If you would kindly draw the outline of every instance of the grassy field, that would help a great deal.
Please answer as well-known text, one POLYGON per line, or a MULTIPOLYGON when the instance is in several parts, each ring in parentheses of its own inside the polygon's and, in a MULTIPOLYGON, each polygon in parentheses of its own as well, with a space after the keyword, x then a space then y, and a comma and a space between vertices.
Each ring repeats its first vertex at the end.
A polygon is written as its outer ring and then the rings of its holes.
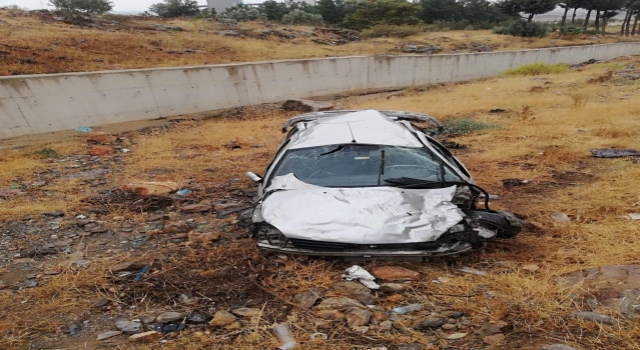
MULTIPOLYGON (((95 263, 80 272, 68 268, 68 257, 49 258, 41 263, 64 271, 39 287, 0 295, 0 349, 24 349, 34 345, 73 349, 98 348, 94 333, 51 343, 71 321, 84 319, 96 298, 111 297, 122 301, 122 307, 105 315, 128 313, 126 295, 133 290, 150 294, 137 302, 135 311, 172 307, 157 292, 190 287, 206 296, 218 289, 230 288, 238 298, 250 298, 255 305, 271 305, 264 317, 239 330, 223 331, 206 327, 167 335, 164 349, 263 349, 278 346, 270 327, 275 318, 290 324, 303 349, 370 349, 381 344, 420 343, 426 348, 540 349, 545 344, 563 342, 581 349, 640 349, 638 323, 606 308, 594 309, 621 320, 612 326, 573 320, 569 315, 586 307, 575 298, 584 290, 554 284, 556 277, 579 269, 606 265, 639 263, 640 247, 636 242, 640 229, 636 222, 624 218, 625 213, 640 213, 639 167, 635 159, 597 159, 590 156, 591 148, 637 148, 640 134, 640 85, 628 75, 637 74, 640 61, 636 56, 569 70, 556 70, 556 74, 502 76, 479 81, 408 89, 399 95, 383 99, 348 102, 348 107, 406 110, 428 113, 444 121, 467 120, 499 126, 451 139, 469 148, 455 151, 476 177, 476 182, 501 198, 492 202, 495 207, 523 214, 531 226, 514 240, 491 242, 484 252, 427 263, 399 263, 423 275, 400 303, 423 302, 433 310, 454 309, 473 315, 468 335, 452 342, 441 335, 397 328, 387 333, 355 333, 343 325, 321 330, 309 320, 309 311, 293 309, 280 316, 294 294, 311 287, 329 287, 349 264, 324 260, 266 257, 253 248, 253 240, 239 238, 205 250, 171 243, 149 251, 93 256, 95 263), (115 284, 109 277, 108 267, 123 260, 148 261, 162 257, 172 263, 160 272, 162 282, 151 279, 142 286, 115 284), (472 332, 487 324, 501 326, 506 340, 491 345, 472 332), (488 271, 486 277, 455 272, 462 265, 488 271), (510 188, 501 185, 504 179, 534 180, 529 185, 510 188), (550 216, 557 211, 568 215, 570 222, 555 222, 550 216), (328 334, 328 340, 310 340, 309 334, 320 331, 328 334), (447 283, 432 283, 441 278, 447 283)), ((280 139, 279 124, 290 115, 273 108, 249 108, 238 113, 179 122, 172 128, 120 135, 130 140, 131 153, 114 159, 107 185, 93 187, 61 177, 21 198, 5 200, 0 208, 0 217, 6 224, 50 210, 64 210, 71 213, 83 213, 80 200, 133 180, 175 181, 197 188, 209 186, 220 191, 206 195, 218 199, 233 190, 252 186, 242 175, 246 170, 263 171, 280 139), (227 147, 231 141, 240 148, 227 147)), ((65 164, 34 154, 43 147, 3 151, 0 157, 0 182, 4 187, 36 180, 44 171, 65 171, 65 164)), ((83 154, 87 146, 82 138, 45 145, 65 157, 83 154)), ((146 219, 140 213, 111 211, 101 217, 108 222, 119 216, 142 223, 146 219)), ((237 235, 241 232, 230 218, 214 221, 226 232, 237 235)), ((380 306, 387 309, 397 306, 399 300, 381 298, 380 306)), ((134 346, 116 342, 120 348, 157 348, 157 344, 134 346)), ((207 304, 211 311, 232 302, 207 304)), ((371 262, 362 265, 368 269, 385 263, 371 262)), ((77 29, 55 24, 61 32, 77 29)))
POLYGON ((442 53, 461 52, 474 52, 468 44, 477 43, 493 46, 495 50, 506 50, 603 43, 639 39, 615 36, 615 27, 611 27, 612 35, 604 36, 583 35, 575 37, 560 37, 554 34, 546 38, 520 38, 494 34, 489 31, 456 31, 426 32, 402 39, 378 38, 357 41, 338 46, 323 45, 312 42, 315 37, 305 34, 311 32, 311 27, 289 27, 298 33, 296 38, 286 39, 271 36, 266 39, 258 38, 259 33, 266 29, 282 29, 277 27, 269 28, 259 23, 246 23, 236 27, 228 28, 219 23, 202 20, 162 20, 140 19, 122 16, 112 16, 113 20, 99 28, 78 27, 54 21, 50 15, 38 15, 12 10, 0 11, 0 19, 8 23, 0 25, 0 75, 55 73, 178 66, 188 66, 237 62, 355 55, 401 54, 399 48, 404 44, 438 45, 443 48, 442 53), (185 30, 180 32, 166 32, 150 26, 154 24, 177 25, 185 30), (243 37, 228 37, 219 35, 220 30, 239 30, 243 37))

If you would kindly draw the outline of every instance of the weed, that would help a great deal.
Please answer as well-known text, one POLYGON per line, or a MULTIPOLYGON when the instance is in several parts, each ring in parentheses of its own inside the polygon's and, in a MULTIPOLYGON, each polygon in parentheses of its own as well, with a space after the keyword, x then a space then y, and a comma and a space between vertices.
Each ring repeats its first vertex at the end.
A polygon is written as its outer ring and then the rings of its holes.
POLYGON ((579 93, 570 93, 569 96, 572 100, 572 105, 574 109, 580 108, 585 106, 587 101, 587 97, 583 94, 579 93))
POLYGON ((34 154, 39 156, 43 159, 54 158, 59 158, 62 156, 54 150, 50 148, 44 148, 35 152, 34 153, 34 154))
POLYGON ((541 93, 547 90, 548 89, 542 86, 532 86, 528 91, 532 93, 541 93))
POLYGON ((554 64, 536 63, 532 63, 515 68, 505 71, 504 75, 536 75, 553 74, 557 74, 562 73, 568 70, 568 65, 564 64, 554 64))
POLYGON ((516 117, 522 121, 532 120, 536 118, 533 117, 533 111, 531 106, 527 105, 523 105, 520 110, 515 112, 516 117))
POLYGON ((612 79, 613 73, 612 71, 608 71, 602 75, 598 76, 599 77, 593 78, 588 80, 588 83, 594 84, 598 84, 606 82, 612 79))
POLYGON ((485 123, 472 120, 468 119, 452 119, 444 122, 442 128, 438 132, 438 134, 445 137, 449 137, 465 135, 485 130, 495 129, 501 127, 497 124, 491 123, 485 123))

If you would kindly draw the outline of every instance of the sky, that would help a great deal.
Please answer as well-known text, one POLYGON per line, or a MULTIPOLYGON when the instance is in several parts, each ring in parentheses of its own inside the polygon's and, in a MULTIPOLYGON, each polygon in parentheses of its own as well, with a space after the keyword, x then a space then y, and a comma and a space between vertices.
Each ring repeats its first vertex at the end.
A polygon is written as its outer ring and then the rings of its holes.
MULTIPOLYGON (((149 6, 155 3, 161 2, 161 0, 110 0, 115 4, 114 11, 119 12, 141 12, 147 10, 149 6)), ((49 0, 0 0, 0 6, 16 5, 30 9, 36 9, 49 8, 51 7, 46 5, 49 3, 49 0)), ((206 0, 198 0, 199 4, 206 5, 206 0)))

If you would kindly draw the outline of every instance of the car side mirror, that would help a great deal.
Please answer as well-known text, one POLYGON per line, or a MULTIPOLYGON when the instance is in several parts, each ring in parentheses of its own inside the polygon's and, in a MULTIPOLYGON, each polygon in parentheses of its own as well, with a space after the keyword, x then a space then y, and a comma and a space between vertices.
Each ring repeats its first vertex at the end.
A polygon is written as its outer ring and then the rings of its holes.
POLYGON ((247 172, 246 175, 248 178, 255 182, 260 182, 262 181, 262 177, 252 172, 247 172))

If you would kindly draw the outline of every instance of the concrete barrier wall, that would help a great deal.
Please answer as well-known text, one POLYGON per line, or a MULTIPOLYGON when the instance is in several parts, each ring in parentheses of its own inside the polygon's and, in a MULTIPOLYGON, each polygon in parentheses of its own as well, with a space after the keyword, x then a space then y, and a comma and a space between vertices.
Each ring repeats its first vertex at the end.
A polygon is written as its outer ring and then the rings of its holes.
POLYGON ((611 44, 485 53, 420 56, 367 56, 260 62, 191 67, 21 76, 0 78, 0 138, 67 130, 83 126, 94 126, 172 116, 256 104, 278 102, 286 99, 325 95, 363 89, 401 87, 433 83, 461 81, 498 75, 507 69, 534 62, 575 64, 591 59, 611 59, 619 56, 640 54, 640 43, 611 44))

